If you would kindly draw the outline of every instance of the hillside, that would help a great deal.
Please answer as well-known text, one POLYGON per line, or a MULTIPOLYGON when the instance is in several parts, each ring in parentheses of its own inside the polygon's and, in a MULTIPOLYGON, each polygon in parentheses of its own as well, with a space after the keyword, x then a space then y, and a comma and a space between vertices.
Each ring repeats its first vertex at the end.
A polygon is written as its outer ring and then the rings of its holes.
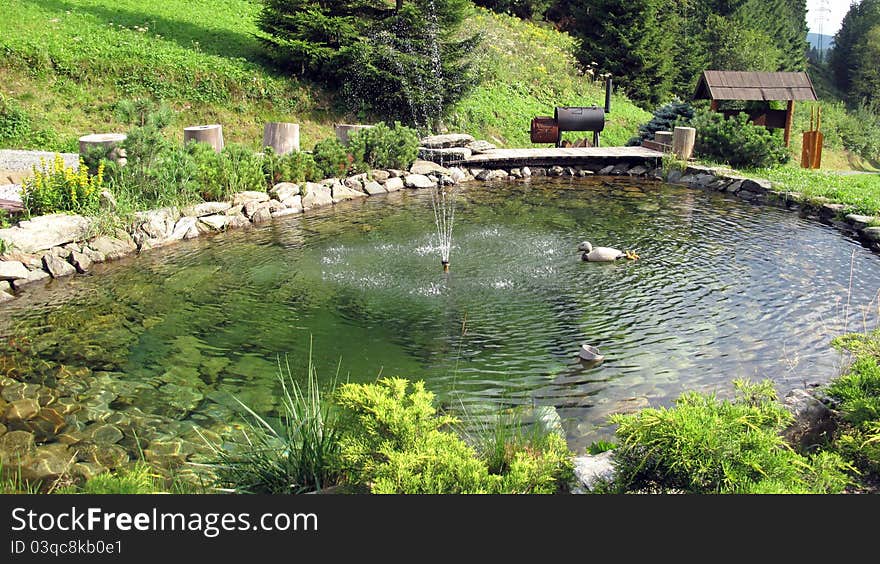
MULTIPOLYGON (((76 151, 76 139, 85 133, 123 130, 112 114, 118 100, 139 96, 165 100, 178 112, 175 130, 182 139, 182 127, 204 123, 222 123, 227 142, 239 142, 257 147, 266 121, 292 121, 300 124, 303 148, 309 148, 318 140, 332 135, 332 123, 380 120, 379 116, 346 116, 334 108, 327 93, 314 86, 277 74, 263 59, 254 18, 261 4, 252 0, 6 0, 0 28, 0 92, 27 115, 28 132, 2 141, 0 147, 76 151)), ((554 30, 476 8, 466 27, 481 33, 485 39, 474 54, 475 67, 484 80, 454 111, 447 126, 508 146, 527 146, 529 122, 534 115, 552 115, 554 105, 603 104, 604 86, 579 72, 572 53, 573 38, 554 30)), ((623 144, 650 115, 617 96, 602 140, 608 144, 623 144)))

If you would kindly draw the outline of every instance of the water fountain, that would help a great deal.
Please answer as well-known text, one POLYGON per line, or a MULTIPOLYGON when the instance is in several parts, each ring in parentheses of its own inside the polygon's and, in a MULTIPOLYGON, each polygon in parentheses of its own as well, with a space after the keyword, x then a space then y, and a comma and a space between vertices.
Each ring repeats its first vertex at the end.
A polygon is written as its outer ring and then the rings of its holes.
POLYGON ((449 272, 450 256, 452 245, 452 237, 455 215, 455 185, 445 186, 443 182, 438 182, 436 187, 431 190, 431 199, 435 222, 437 242, 441 257, 441 262, 444 272, 449 272))

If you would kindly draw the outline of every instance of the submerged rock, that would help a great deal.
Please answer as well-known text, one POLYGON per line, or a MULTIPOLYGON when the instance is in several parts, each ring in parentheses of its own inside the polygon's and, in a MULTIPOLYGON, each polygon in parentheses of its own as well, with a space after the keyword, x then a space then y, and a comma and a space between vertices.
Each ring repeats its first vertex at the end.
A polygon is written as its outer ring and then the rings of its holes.
POLYGON ((574 467, 575 481, 571 485, 571 492, 575 494, 582 494, 591 492, 600 482, 613 481, 615 474, 615 468, 613 462, 613 451, 607 451, 597 455, 585 455, 574 457, 573 461, 574 467))

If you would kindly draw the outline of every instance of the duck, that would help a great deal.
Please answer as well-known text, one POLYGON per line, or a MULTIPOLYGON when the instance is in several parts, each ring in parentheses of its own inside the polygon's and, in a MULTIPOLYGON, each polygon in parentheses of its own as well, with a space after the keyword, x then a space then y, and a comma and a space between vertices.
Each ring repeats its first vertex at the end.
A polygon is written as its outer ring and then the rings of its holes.
POLYGON ((585 343, 582 344, 578 354, 579 358, 586 361, 602 362, 605 357, 600 353, 598 348, 594 346, 585 343))
POLYGON ((621 258, 628 257, 626 253, 617 249, 609 247, 593 247, 589 241, 584 241, 578 245, 578 251, 583 251, 582 260, 593 262, 612 262, 621 258))

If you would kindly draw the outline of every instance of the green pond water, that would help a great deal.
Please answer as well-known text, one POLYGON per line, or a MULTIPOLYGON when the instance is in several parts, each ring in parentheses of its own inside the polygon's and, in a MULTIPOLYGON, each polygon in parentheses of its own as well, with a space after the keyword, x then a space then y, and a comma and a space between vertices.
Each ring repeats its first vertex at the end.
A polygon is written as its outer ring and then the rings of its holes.
POLYGON ((874 254, 833 229, 784 210, 750 205, 721 195, 647 182, 535 179, 528 183, 478 184, 459 188, 450 273, 440 268, 430 193, 406 191, 179 244, 96 267, 93 273, 27 289, 20 298, 0 307, 1 367, 8 378, 46 385, 57 396, 84 406, 67 417, 79 429, 107 420, 128 434, 134 428, 145 443, 190 435, 194 427, 221 435, 240 419, 235 397, 262 414, 273 415, 279 403, 278 360, 304 379, 310 349, 320 380, 370 381, 381 375, 424 380, 445 407, 476 418, 509 406, 550 406, 560 415, 572 449, 614 436, 606 416, 647 406, 669 405, 684 390, 713 391, 728 397, 734 378, 773 378, 780 393, 837 376, 845 360, 828 345, 833 335, 875 326, 880 263, 874 254), (642 259, 605 264, 582 262, 576 248, 581 240, 637 251, 642 259), (582 342, 598 346, 607 359, 600 365, 584 364, 576 355, 582 342))

